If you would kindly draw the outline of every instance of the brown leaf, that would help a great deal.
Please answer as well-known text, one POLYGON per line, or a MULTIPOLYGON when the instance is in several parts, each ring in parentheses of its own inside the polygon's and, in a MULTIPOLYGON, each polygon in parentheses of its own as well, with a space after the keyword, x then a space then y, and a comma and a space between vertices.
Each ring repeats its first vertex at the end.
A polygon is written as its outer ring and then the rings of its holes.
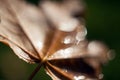
POLYGON ((100 79, 102 78, 98 76, 101 74, 101 63, 107 62, 108 58, 107 52, 108 54, 109 50, 105 45, 96 41, 90 42, 89 43, 85 37, 86 37, 87 31, 85 27, 84 16, 83 16, 85 5, 82 1, 76 0, 72 0, 66 1, 68 0, 63 0, 63 2, 59 3, 50 1, 50 0, 43 1, 40 5, 41 6, 35 6, 26 2, 23 0, 0 0, 0 20, 1 18, 0 27, 0 41, 5 43, 9 45, 13 50, 17 56, 27 62, 31 63, 35 63, 35 62, 40 64, 39 69, 43 64, 45 68, 47 73, 51 76, 53 80, 89 80, 87 79, 93 80, 100 79), (78 19, 76 15, 80 14, 78 19))

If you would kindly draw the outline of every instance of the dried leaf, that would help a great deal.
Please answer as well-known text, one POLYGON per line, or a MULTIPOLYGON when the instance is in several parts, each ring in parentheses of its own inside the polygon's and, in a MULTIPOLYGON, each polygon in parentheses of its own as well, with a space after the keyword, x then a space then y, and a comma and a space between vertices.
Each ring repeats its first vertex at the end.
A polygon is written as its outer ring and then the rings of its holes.
POLYGON ((41 68, 41 65, 44 65, 45 68, 47 73, 51 76, 53 80, 89 80, 98 80, 102 78, 98 76, 101 75, 101 64, 107 61, 108 57, 107 52, 108 54, 109 50, 106 46, 101 43, 96 41, 88 42, 86 38, 87 31, 85 27, 84 16, 82 15, 84 12, 85 5, 82 1, 76 0, 64 0, 60 3, 47 0, 40 3, 40 6, 35 6, 26 2, 23 0, 0 0, 0 20, 1 18, 0 27, 0 41, 5 43, 9 45, 13 50, 17 56, 27 62, 32 63, 39 63, 41 68), (78 19, 76 15, 80 14, 78 19))

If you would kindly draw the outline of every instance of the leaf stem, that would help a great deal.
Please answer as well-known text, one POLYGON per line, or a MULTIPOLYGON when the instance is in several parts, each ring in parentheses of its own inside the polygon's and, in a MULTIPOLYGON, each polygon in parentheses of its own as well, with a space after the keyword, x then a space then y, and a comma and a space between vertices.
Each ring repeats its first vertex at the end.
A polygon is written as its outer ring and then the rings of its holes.
POLYGON ((33 78, 37 73, 40 69, 42 65, 42 63, 38 64, 38 65, 32 73, 28 79, 28 80, 32 80, 33 78))

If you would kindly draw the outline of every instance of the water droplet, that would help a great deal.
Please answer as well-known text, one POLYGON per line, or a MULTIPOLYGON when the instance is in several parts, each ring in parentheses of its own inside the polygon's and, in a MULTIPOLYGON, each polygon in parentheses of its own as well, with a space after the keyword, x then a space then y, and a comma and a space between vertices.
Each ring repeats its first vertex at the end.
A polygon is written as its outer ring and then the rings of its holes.
POLYGON ((84 80, 85 78, 86 77, 82 75, 80 76, 76 76, 75 75, 74 80, 84 80))
POLYGON ((71 36, 66 36, 63 41, 64 44, 69 44, 73 42, 73 40, 71 36))
POLYGON ((103 73, 99 74, 99 79, 101 80, 102 79, 104 75, 102 74, 103 73))

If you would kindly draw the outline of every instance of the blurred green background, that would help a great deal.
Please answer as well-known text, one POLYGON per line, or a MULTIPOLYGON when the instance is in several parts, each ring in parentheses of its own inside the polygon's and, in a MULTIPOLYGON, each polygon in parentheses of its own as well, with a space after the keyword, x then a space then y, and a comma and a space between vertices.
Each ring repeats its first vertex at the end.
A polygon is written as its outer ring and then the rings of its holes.
MULTIPOLYGON (((120 80, 120 73, 119 75, 120 69, 120 0, 85 0, 87 4, 87 8, 86 25, 88 31, 87 38, 90 40, 99 40, 105 42, 110 48, 115 50, 115 57, 113 60, 109 61, 109 63, 103 67, 104 79, 105 80, 120 80)), ((27 80, 27 79, 32 72, 35 68, 38 65, 34 64, 29 64, 23 61, 17 57, 9 47, 1 43, 0 44, 0 80, 27 80)), ((34 80, 51 80, 49 76, 47 75, 46 74, 43 68, 41 68, 41 69, 35 77, 34 80)), ((33 0, 33 1, 37 2, 34 0, 33 0)))

